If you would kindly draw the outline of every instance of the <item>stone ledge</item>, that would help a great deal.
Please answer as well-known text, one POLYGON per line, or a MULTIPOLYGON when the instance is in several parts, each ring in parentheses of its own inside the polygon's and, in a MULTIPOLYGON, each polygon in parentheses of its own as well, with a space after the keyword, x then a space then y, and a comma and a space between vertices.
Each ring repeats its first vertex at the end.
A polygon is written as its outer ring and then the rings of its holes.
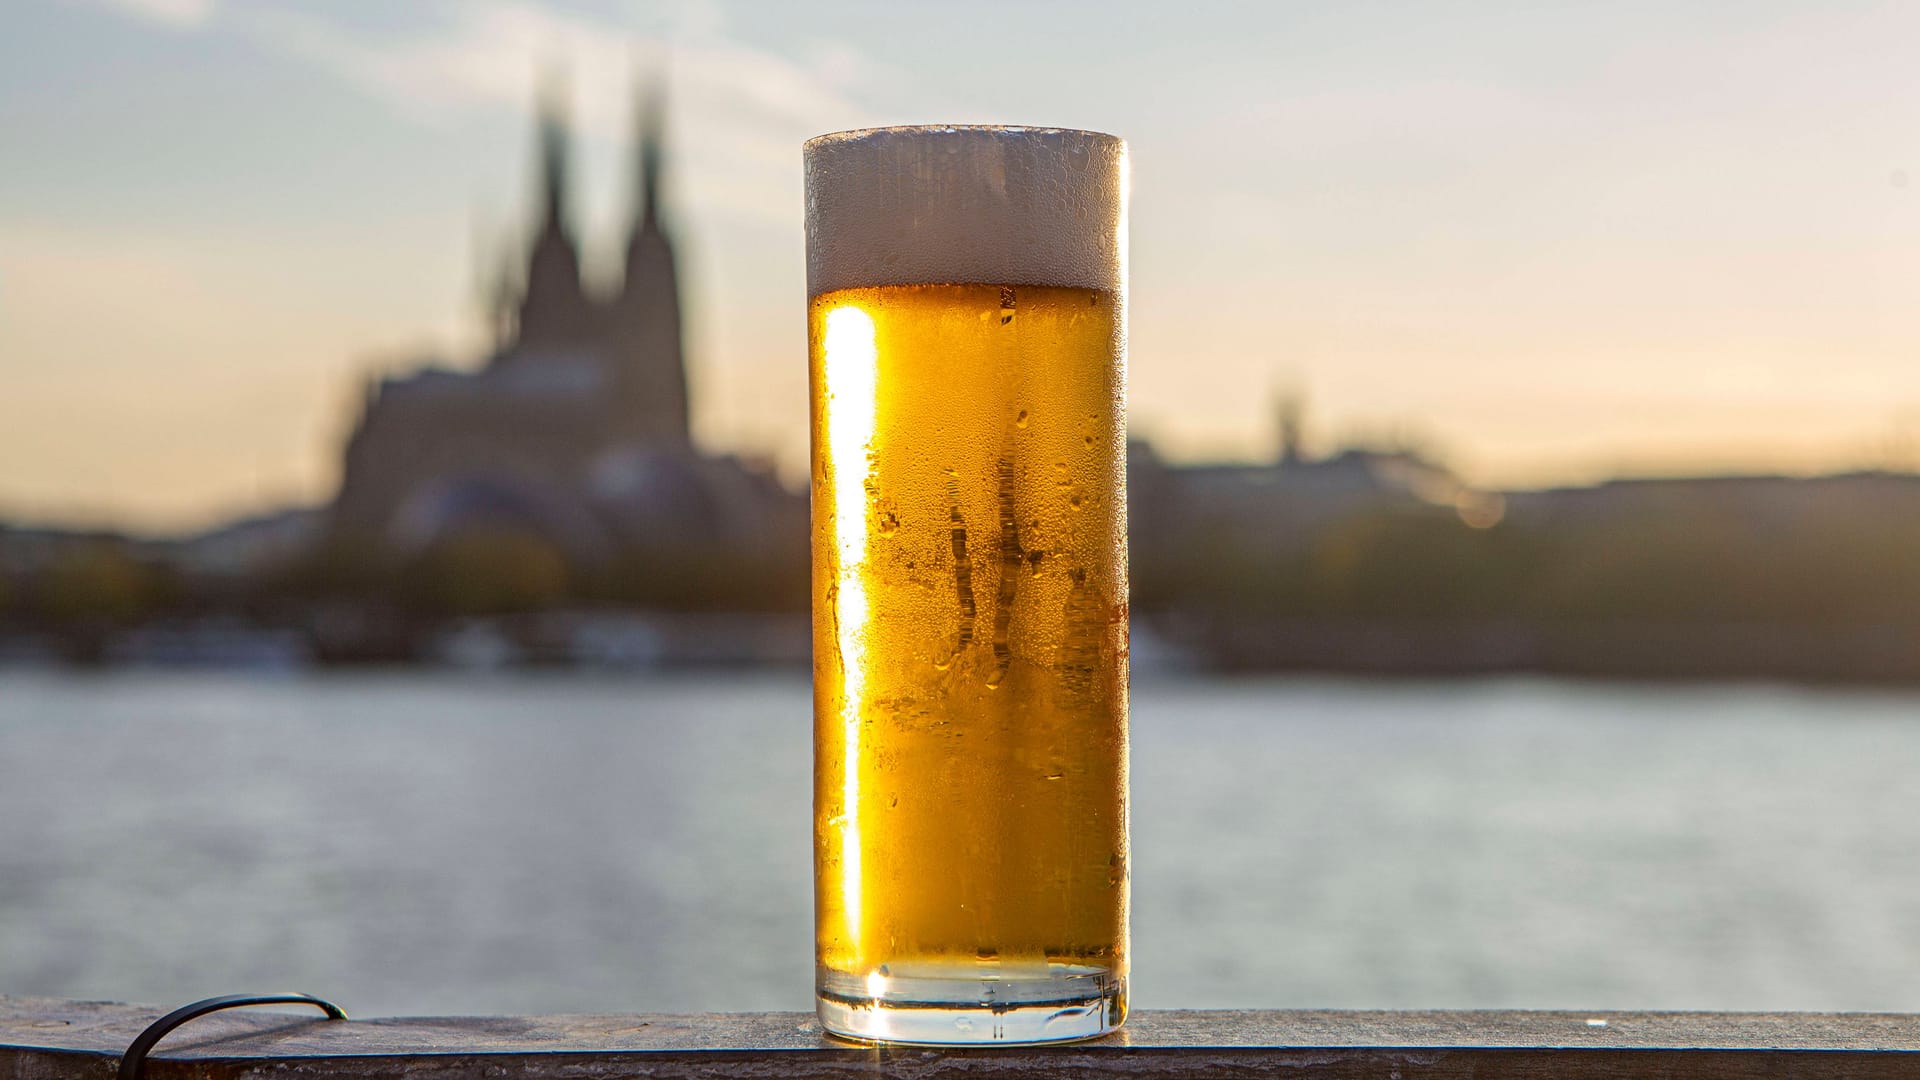
MULTIPOLYGON (((328 1021, 296 1012, 244 1009, 206 1016, 168 1036, 148 1059, 150 1080, 462 1080, 623 1080, 630 1077, 1000 1076, 1063 1077, 1099 1072, 1135 1077, 1212 1076, 1367 1077, 1382 1080, 1458 1077, 1920 1077, 1920 1015, 1860 1014, 1477 1011, 1152 1011, 1136 1013, 1120 1033, 1092 1042, 1053 1047, 866 1048, 828 1039, 805 1013, 415 1018, 328 1021)), ((0 1080, 112 1080, 120 1052, 165 1009, 106 1003, 0 996, 0 1080)))

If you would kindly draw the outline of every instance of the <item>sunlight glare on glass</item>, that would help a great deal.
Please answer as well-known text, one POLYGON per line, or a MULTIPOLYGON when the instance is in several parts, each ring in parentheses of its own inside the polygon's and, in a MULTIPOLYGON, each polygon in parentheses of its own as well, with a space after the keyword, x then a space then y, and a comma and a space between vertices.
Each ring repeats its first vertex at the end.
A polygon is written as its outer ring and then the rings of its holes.
POLYGON ((864 696, 865 657, 859 629, 868 623, 868 601, 861 575, 868 538, 867 488, 871 478, 871 445, 876 428, 877 354, 875 325, 870 315, 857 307, 839 307, 827 313, 824 339, 825 421, 829 468, 833 471, 837 647, 840 656, 843 740, 841 840, 842 868, 840 887, 852 948, 860 948, 862 879, 859 809, 860 702, 864 696))

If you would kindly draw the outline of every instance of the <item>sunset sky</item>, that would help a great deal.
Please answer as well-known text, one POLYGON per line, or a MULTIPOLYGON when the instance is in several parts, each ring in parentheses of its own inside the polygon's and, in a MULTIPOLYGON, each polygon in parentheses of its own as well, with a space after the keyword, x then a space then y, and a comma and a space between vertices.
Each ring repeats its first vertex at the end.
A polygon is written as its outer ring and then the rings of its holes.
POLYGON ((0 39, 0 518, 182 528, 332 493, 339 440, 366 372, 478 362, 480 281, 523 243, 529 218, 533 90, 543 65, 566 67, 578 124, 576 217, 593 273, 608 271, 623 240, 634 73, 671 58, 669 199, 683 262, 697 435, 705 446, 804 463, 806 410, 799 143, 808 135, 883 122, 1035 122, 1114 131, 1133 146, 1131 423, 1178 459, 1267 455, 1276 393, 1304 389, 1323 450, 1353 436, 1416 432, 1473 480, 1497 486, 1573 482, 1621 473, 1920 465, 1920 4, 1432 4, 964 3, 313 2, 13 0, 0 39))

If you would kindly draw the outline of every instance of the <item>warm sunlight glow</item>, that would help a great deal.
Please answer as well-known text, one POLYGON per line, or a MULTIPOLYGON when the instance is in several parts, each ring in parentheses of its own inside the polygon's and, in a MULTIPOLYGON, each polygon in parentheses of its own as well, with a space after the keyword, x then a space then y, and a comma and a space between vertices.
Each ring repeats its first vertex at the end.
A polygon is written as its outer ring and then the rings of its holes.
POLYGON ((843 683, 841 690, 844 756, 841 827, 843 831, 841 893, 854 950, 860 947, 862 878, 859 808, 860 703, 864 696, 865 661, 860 633, 868 618, 868 601, 859 571, 866 557, 868 488, 871 478, 871 454, 876 422, 877 353, 874 321, 864 310, 844 306, 827 314, 824 348, 827 412, 828 467, 834 470, 835 604, 838 649, 843 683))

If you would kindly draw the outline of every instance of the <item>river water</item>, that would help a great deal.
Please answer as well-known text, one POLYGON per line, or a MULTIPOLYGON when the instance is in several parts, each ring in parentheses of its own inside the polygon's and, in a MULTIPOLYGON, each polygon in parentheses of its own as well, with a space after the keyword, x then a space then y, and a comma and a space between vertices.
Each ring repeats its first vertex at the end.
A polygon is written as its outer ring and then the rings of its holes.
MULTIPOLYGON (((801 673, 605 677, 431 673, 273 677, 215 674, 58 675, 0 671, 0 992, 173 1004, 216 993, 295 988, 330 996, 358 1015, 810 1008, 809 695, 801 673)), ((1643 687, 1523 679, 1436 683, 1168 678, 1137 680, 1134 707, 1134 991, 1138 1007, 1494 1007, 1920 1010, 1920 695, 1759 687, 1643 687)))

